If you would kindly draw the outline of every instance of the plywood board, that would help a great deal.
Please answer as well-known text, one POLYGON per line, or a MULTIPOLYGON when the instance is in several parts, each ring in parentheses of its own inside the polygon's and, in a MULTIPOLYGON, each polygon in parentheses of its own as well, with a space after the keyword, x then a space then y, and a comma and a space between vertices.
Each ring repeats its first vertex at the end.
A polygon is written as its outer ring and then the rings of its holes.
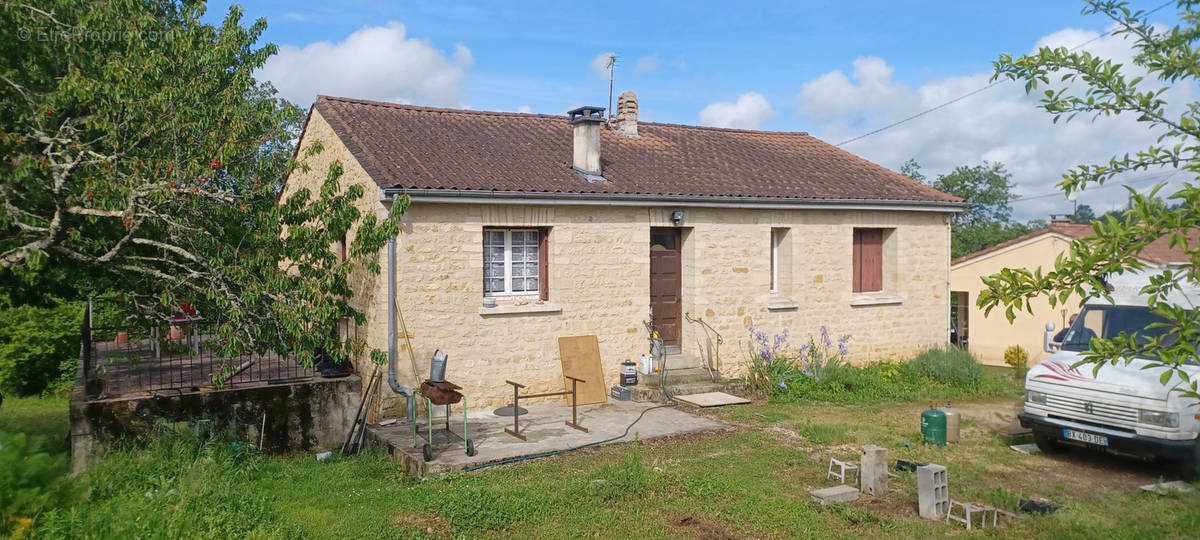
POLYGON ((701 407, 714 407, 719 406, 750 403, 750 400, 735 396, 722 392, 708 392, 704 393, 674 396, 676 400, 683 401, 701 407))
MULTIPOLYGON (((564 378, 564 390, 570 391, 573 382, 566 376, 571 376, 586 381, 578 384, 578 405, 586 405, 606 402, 608 394, 606 390, 598 344, 598 339, 596 335, 559 337, 560 356, 564 378)), ((571 398, 569 394, 566 401, 571 405, 571 398)))

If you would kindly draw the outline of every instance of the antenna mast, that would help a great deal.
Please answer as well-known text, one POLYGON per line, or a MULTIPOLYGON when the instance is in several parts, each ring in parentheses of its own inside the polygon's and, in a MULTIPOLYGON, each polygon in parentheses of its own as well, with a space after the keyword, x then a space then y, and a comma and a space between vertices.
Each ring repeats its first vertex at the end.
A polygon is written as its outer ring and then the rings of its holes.
POLYGON ((610 82, 607 115, 609 124, 612 118, 612 104, 613 82, 616 61, 615 54, 610 54, 608 59, 607 66, 610 72, 610 82))

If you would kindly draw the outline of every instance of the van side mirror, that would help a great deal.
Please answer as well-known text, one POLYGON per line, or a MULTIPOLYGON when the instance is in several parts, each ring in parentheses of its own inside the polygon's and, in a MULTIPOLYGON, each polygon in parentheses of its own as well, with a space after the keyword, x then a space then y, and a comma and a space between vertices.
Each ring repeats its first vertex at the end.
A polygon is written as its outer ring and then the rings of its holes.
POLYGON ((1046 323, 1045 328, 1043 344, 1044 351, 1052 353, 1061 347, 1061 342, 1052 341, 1055 334, 1055 327, 1053 323, 1046 323))

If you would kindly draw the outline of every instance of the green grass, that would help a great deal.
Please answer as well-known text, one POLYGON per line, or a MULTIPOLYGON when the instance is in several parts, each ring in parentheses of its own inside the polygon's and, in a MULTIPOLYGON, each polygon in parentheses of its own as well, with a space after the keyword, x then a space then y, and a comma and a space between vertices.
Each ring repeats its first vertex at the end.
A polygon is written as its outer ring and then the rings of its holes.
MULTIPOLYGON (((856 458, 859 444, 888 446, 892 458, 947 464, 954 498, 989 503, 1011 511, 1020 497, 1043 497, 1065 505, 1062 511, 1045 517, 1022 516, 988 535, 1008 537, 1107 538, 1182 537, 1200 530, 1200 493, 1165 497, 1141 493, 1135 486, 1148 480, 1143 464, 1114 458, 1025 456, 1010 450, 995 438, 981 409, 1012 407, 1011 402, 958 404, 982 420, 964 423, 963 442, 943 449, 918 445, 921 403, 888 402, 838 405, 802 402, 719 408, 714 414, 740 426, 735 432, 609 446, 526 463, 417 482, 406 477, 382 453, 318 462, 310 456, 264 457, 227 442, 199 442, 185 433, 168 432, 148 449, 114 451, 92 470, 72 481, 75 490, 56 509, 36 515, 35 535, 45 537, 333 538, 498 537, 822 537, 926 537, 961 534, 961 528, 916 518, 915 478, 908 472, 893 480, 890 494, 833 507, 819 507, 810 501, 808 490, 831 485, 824 477, 829 457, 856 458)), ((43 435, 65 434, 65 407, 61 401, 13 400, 0 411, 0 429, 32 429, 43 435)))

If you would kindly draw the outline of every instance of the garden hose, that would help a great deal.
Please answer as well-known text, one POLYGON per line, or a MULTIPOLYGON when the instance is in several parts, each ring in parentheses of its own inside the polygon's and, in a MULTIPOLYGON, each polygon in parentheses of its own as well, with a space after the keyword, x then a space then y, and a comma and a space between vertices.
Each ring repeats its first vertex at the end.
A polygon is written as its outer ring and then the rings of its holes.
POLYGON ((625 438, 636 424, 649 412, 658 409, 677 406, 677 402, 668 389, 665 382, 667 368, 664 355, 660 346, 658 355, 661 363, 660 378, 660 387, 669 403, 657 405, 643 410, 634 421, 629 424, 621 435, 616 436, 601 440, 587 443, 565 449, 524 456, 521 456, 474 466, 463 469, 465 473, 495 466, 516 463, 529 460, 555 456, 578 450, 613 442, 625 438))

